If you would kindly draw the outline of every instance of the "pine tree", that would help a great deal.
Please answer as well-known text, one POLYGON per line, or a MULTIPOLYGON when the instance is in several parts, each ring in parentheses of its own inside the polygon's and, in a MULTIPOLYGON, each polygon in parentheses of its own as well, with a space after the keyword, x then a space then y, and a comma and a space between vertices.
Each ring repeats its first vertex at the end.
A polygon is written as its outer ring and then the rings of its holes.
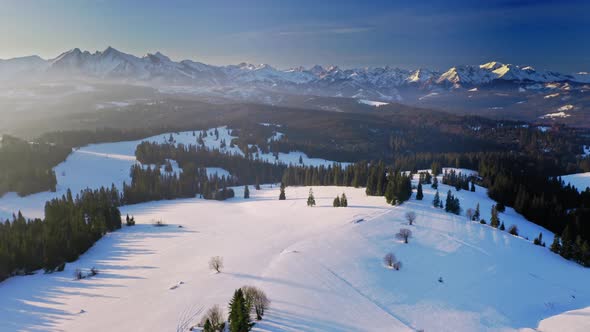
POLYGON ((453 208, 453 196, 450 190, 447 193, 445 204, 445 210, 446 212, 450 212, 453 208))
POLYGON ((249 332, 253 324, 251 324, 249 314, 249 309, 247 306, 243 293, 241 289, 237 289, 234 293, 233 297, 229 305, 229 332, 249 332))
POLYGON ((493 228, 498 228, 500 224, 500 221, 498 215, 498 211, 496 205, 493 205, 491 211, 490 226, 495 227, 493 228))
POLYGON ((436 176, 433 179, 431 187, 434 189, 438 189, 438 180, 436 176))
POLYGON ((480 205, 481 204, 477 203, 475 211, 472 218, 473 221, 478 221, 480 218, 480 205))
POLYGON ((347 196, 343 193, 340 199, 340 205, 343 207, 347 207, 348 205, 347 196))
POLYGON ((246 199, 250 198, 250 194, 248 185, 245 185, 244 190, 244 198, 246 199))
POLYGON ((423 184, 419 183, 417 189, 416 199, 418 200, 422 200, 424 196, 423 194, 422 185, 423 184))
POLYGON ((341 205, 341 201, 339 197, 340 196, 336 196, 336 197, 333 202, 333 207, 340 207, 341 205))
POLYGON ((286 200, 285 190, 285 186, 284 183, 281 182, 280 191, 279 200, 286 200))
POLYGON ((499 229, 503 231, 505 230, 505 226, 503 222, 501 222, 499 229))
POLYGON ((433 206, 437 208, 439 207, 440 203, 440 198, 438 190, 437 190, 434 197, 433 202, 433 206))
POLYGON ((299 164, 303 164, 303 160, 301 154, 299 157, 299 164))
POLYGON ((211 323, 209 319, 207 319, 204 324, 202 332, 217 332, 212 327, 211 323))
POLYGON ((473 182, 472 180, 470 190, 471 192, 475 192, 476 190, 475 186, 473 182))
POLYGON ((314 197, 312 188, 310 188, 309 193, 309 195, 307 201, 307 205, 308 207, 312 207, 316 205, 315 199, 314 197))

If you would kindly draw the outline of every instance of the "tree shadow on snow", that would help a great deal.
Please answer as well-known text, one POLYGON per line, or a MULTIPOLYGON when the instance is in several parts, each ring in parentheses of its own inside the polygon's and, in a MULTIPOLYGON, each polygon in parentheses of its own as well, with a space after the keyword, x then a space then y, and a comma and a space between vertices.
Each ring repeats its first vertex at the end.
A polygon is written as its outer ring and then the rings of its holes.
POLYGON ((106 235, 76 261, 71 263, 67 263, 64 271, 46 274, 39 270, 35 275, 11 277, 0 284, 0 331, 34 330, 58 330, 59 323, 68 320, 76 319, 84 308, 67 308, 67 296, 78 296, 87 297, 89 302, 93 298, 117 298, 101 294, 101 289, 105 289, 125 286, 119 283, 120 280, 135 280, 144 279, 142 271, 157 268, 153 266, 132 265, 127 264, 129 257, 156 254, 157 250, 142 248, 140 241, 151 238, 174 237, 187 230, 173 226, 163 227, 155 227, 151 225, 137 225, 132 227, 127 227, 106 235), (99 270, 98 275, 80 280, 74 280, 74 273, 77 268, 87 273, 92 266, 99 270))

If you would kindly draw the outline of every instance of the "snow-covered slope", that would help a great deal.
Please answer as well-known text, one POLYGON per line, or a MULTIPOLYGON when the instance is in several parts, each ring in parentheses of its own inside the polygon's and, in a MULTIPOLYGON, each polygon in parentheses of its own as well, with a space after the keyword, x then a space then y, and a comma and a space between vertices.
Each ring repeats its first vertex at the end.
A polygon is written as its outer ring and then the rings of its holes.
MULTIPOLYGON (((197 313, 191 323, 196 325, 205 309, 218 303, 225 311, 233 290, 244 285, 254 285, 264 290, 272 302, 264 320, 256 324, 255 331, 495 331, 512 331, 524 328, 536 328, 540 320, 590 305, 590 271, 526 240, 432 207, 433 190, 426 185, 424 201, 411 200, 398 207, 388 206, 382 197, 367 197, 362 189, 339 187, 313 187, 318 206, 311 208, 305 207, 309 187, 287 187, 287 201, 278 201, 278 188, 265 186, 262 191, 251 190, 251 199, 236 198, 223 202, 188 199, 140 204, 122 208, 122 213, 134 215, 139 224, 107 235, 77 261, 67 265, 64 272, 11 278, 0 284, 0 330, 127 331, 173 331, 181 318, 197 313), (101 271, 96 277, 74 282, 71 275, 76 268, 87 269, 94 266, 101 271), (399 272, 385 268, 381 259, 386 252, 393 252, 403 265, 399 272), (223 256, 225 267, 220 275, 209 272, 207 262, 211 256, 223 256), (348 195, 349 208, 332 208, 332 199, 343 192, 348 195), (413 234, 408 244, 395 240, 399 228, 410 228, 413 234), (417 212, 415 225, 408 226, 404 216, 407 211, 417 212), (155 227, 150 224, 156 219, 165 221, 168 227, 155 227)), ((489 220, 489 208, 493 203, 479 186, 476 192, 462 191, 457 193, 464 209, 481 203, 482 217, 489 220)), ((543 331, 582 331, 576 321, 581 316, 563 315, 557 325, 548 320, 542 323, 543 331)), ((539 229, 508 209, 499 216, 507 225, 515 223, 527 234, 527 225, 539 229)), ((452 188, 440 184, 441 193, 452 188)), ((550 241, 551 233, 544 231, 544 238, 550 241)), ((236 197, 242 197, 241 188, 236 188, 236 197)))

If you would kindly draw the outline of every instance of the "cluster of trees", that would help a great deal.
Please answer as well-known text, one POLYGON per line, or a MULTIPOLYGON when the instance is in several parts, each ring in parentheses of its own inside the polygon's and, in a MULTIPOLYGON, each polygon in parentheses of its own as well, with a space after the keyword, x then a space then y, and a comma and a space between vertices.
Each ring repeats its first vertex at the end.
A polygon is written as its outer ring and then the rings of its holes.
POLYGON ((71 151, 69 148, 45 143, 31 142, 7 135, 0 136, 0 197, 7 192, 13 191, 22 196, 43 191, 55 191, 57 182, 56 175, 52 168, 64 160, 71 151))
POLYGON ((348 201, 346 196, 344 192, 341 196, 336 196, 334 199, 333 203, 333 207, 347 207, 348 205, 348 201))
POLYGON ((462 189, 467 190, 475 191, 475 187, 472 181, 470 186, 470 182, 468 176, 454 170, 449 171, 445 171, 442 177, 442 183, 447 185, 452 186, 458 191, 462 189))
MULTIPOLYGON (((235 291, 229 303, 227 323, 227 330, 230 332, 249 332, 255 324, 250 316, 254 315, 256 320, 262 320, 265 312, 270 305, 270 301, 264 292, 259 288, 252 286, 243 286, 235 291)), ((208 310, 201 320, 200 327, 203 332, 222 332, 226 330, 226 323, 223 311, 219 306, 215 305, 208 310)), ((184 327, 187 324, 183 323, 178 325, 184 327)))
POLYGON ((250 183, 275 183, 280 181, 287 166, 280 164, 272 164, 258 159, 229 154, 216 150, 210 150, 206 148, 195 145, 171 144, 168 143, 162 144, 147 142, 143 142, 137 146, 135 153, 137 160, 144 164, 150 164, 163 165, 168 160, 175 160, 184 171, 191 169, 210 167, 219 167, 225 169, 235 178, 235 184, 243 185, 250 183))
POLYGON ((234 191, 227 187, 236 184, 235 180, 231 178, 212 176, 207 175, 206 169, 202 168, 197 168, 192 165, 185 165, 186 169, 178 173, 161 172, 159 167, 144 167, 136 164, 131 167, 131 184, 124 183, 123 188, 123 196, 122 201, 126 204, 133 204, 150 201, 167 199, 195 197, 199 193, 204 199, 210 199, 223 200, 229 198, 234 197, 234 191))
POLYGON ((300 186, 349 186, 357 188, 366 185, 368 176, 370 170, 378 165, 374 163, 371 164, 360 162, 344 166, 337 163, 326 166, 322 165, 318 166, 289 166, 284 172, 282 178, 282 182, 287 186, 295 185, 300 186))
POLYGON ((339 186, 366 187, 366 194, 372 196, 385 196, 388 203, 393 204, 398 204, 407 200, 411 197, 412 192, 411 181, 411 175, 398 171, 386 167, 383 161, 369 163, 360 162, 344 166, 337 164, 326 166, 290 166, 286 169, 282 178, 282 184, 286 186, 290 185, 311 186, 339 186))
POLYGON ((56 270, 63 270, 65 262, 70 262, 75 260, 105 234, 121 227, 121 216, 118 207, 121 202, 119 192, 114 187, 110 189, 85 190, 74 198, 69 190, 63 197, 51 200, 45 204, 45 219, 26 220, 20 212, 10 220, 0 223, 0 280, 15 274, 24 274, 42 268, 49 272, 56 270))
POLYGON ((397 259, 393 253, 389 252, 383 257, 383 261, 386 266, 391 269, 400 270, 402 266, 402 262, 398 260, 397 259))
MULTIPOLYGON (((573 260, 586 267, 590 267, 590 244, 587 239, 583 239, 580 235, 575 233, 568 225, 561 234, 561 236, 556 234, 553 242, 549 249, 567 259, 573 260)), ((536 244, 542 243, 543 245, 541 235, 535 239, 536 244)))
POLYGON ((459 198, 454 196, 451 191, 450 189, 447 193, 447 195, 445 205, 445 211, 448 212, 458 215, 461 213, 461 208, 459 198))

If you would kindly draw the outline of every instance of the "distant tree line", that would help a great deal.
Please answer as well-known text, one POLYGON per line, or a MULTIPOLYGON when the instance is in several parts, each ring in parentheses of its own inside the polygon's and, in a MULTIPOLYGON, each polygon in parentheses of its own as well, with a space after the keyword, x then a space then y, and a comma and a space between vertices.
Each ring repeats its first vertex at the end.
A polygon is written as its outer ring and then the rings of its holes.
POLYGON ((229 187, 237 184, 233 178, 219 177, 217 175, 208 176, 205 168, 198 168, 193 164, 187 163, 181 172, 177 173, 167 172, 161 172, 159 167, 143 167, 140 165, 133 165, 131 168, 131 184, 124 183, 122 200, 124 204, 134 204, 144 202, 167 199, 184 198, 190 198, 199 195, 206 199, 224 200, 228 198, 234 197, 234 191, 229 187))
POLYGON ((5 134, 0 141, 0 196, 7 192, 13 191, 22 196, 42 191, 55 191, 57 182, 55 173, 52 168, 64 160, 71 151, 71 149, 46 143, 28 142, 5 134))
POLYGON ((137 146, 135 154, 137 159, 142 163, 163 165, 168 160, 175 160, 184 171, 190 171, 189 169, 209 167, 220 167, 230 172, 235 179, 235 184, 240 185, 257 182, 264 183, 275 183, 280 181, 284 171, 287 166, 280 164, 269 163, 252 157, 246 157, 239 155, 234 155, 215 150, 211 150, 197 145, 171 144, 163 144, 143 142, 137 146))

